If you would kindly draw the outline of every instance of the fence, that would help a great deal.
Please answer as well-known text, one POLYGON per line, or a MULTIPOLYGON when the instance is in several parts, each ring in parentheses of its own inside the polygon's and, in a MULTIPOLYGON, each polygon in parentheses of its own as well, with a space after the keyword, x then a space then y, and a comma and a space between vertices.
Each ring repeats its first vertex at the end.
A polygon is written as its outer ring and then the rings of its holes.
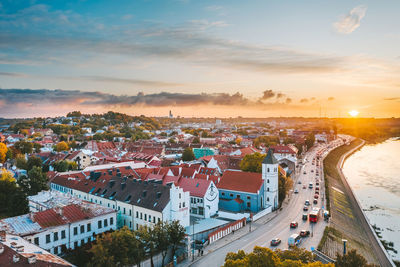
POLYGON ((259 212, 253 216, 252 221, 255 221, 268 214, 272 212, 272 206, 269 207, 265 209, 260 212, 259 212))
POLYGON ((245 217, 241 219, 231 223, 213 232, 208 235, 209 243, 210 244, 231 233, 231 232, 239 229, 246 225, 246 219, 245 217))

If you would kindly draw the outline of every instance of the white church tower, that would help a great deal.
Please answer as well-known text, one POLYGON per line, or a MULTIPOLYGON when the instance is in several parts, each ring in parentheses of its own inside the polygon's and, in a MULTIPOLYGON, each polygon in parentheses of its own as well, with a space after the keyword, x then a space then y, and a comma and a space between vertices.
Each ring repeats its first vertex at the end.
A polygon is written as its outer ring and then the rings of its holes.
POLYGON ((264 159, 262 163, 262 178, 264 182, 264 208, 268 205, 272 206, 273 211, 278 208, 278 179, 279 181, 278 174, 278 162, 274 156, 272 149, 269 149, 267 155, 264 159))

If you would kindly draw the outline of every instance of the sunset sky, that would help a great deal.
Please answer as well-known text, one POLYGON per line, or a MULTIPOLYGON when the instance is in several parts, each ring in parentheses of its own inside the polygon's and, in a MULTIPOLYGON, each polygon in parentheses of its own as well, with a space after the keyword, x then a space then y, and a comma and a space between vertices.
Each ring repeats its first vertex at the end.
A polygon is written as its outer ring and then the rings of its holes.
POLYGON ((350 110, 358 110, 361 117, 400 117, 400 1, 319 1, 271 1, 220 1, 180 0, 152 1, 130 0, 109 1, 93 0, 63 1, 59 0, 37 1, 1 0, 0 8, 0 117, 22 117, 64 115, 73 109, 91 113, 112 110, 137 115, 166 116, 170 109, 175 116, 222 117, 316 116, 345 117, 350 110))

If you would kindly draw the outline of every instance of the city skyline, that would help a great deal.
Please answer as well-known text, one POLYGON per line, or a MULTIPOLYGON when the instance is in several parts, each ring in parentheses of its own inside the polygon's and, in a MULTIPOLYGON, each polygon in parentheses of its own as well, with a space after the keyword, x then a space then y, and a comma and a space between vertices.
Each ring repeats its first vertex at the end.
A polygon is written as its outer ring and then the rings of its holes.
POLYGON ((5 1, 0 6, 0 87, 0 117, 22 117, 63 115, 72 110, 95 113, 111 110, 139 115, 162 116, 172 109, 174 115, 188 117, 269 117, 274 116, 347 117, 350 110, 359 110, 359 117, 399 117, 400 56, 397 49, 400 45, 399 23, 397 19, 398 1, 388 1, 386 5, 372 1, 338 1, 334 3, 322 3, 315 1, 296 2, 256 1, 249 3, 221 1, 183 1, 122 1, 117 5, 103 1, 71 1, 64 3, 49 1, 5 1))

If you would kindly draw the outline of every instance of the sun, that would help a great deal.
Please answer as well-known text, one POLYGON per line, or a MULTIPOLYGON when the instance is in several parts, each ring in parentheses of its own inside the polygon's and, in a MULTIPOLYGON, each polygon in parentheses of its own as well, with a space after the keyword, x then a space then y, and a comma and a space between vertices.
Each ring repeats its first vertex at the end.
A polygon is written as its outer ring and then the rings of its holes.
POLYGON ((352 110, 348 112, 351 117, 355 117, 360 113, 356 110, 352 110))

